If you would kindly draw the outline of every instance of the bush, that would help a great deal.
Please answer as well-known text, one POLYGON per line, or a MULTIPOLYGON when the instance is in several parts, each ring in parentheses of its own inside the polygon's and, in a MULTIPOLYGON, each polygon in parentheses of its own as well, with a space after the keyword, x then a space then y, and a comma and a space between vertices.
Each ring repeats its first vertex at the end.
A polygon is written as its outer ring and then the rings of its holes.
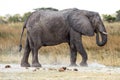
POLYGON ((23 22, 30 16, 31 12, 27 12, 26 14, 25 12, 22 18, 22 22, 23 22))
POLYGON ((103 20, 109 22, 115 22, 116 19, 117 18, 110 15, 103 15, 103 20))
POLYGON ((8 22, 13 22, 11 23, 20 22, 22 21, 22 16, 21 18, 20 14, 15 14, 14 16, 10 16, 8 19, 8 22))
POLYGON ((120 21, 120 10, 116 11, 117 15, 116 16, 116 21, 120 21))

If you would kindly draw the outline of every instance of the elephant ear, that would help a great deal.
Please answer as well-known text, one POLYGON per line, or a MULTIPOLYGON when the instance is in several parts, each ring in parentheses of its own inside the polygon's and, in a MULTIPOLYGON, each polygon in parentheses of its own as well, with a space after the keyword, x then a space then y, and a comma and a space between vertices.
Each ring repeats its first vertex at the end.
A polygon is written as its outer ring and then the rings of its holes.
POLYGON ((94 31, 92 26, 87 16, 80 14, 74 13, 76 14, 71 15, 69 19, 70 21, 70 26, 76 31, 84 35, 91 36, 95 35, 94 34, 94 31))

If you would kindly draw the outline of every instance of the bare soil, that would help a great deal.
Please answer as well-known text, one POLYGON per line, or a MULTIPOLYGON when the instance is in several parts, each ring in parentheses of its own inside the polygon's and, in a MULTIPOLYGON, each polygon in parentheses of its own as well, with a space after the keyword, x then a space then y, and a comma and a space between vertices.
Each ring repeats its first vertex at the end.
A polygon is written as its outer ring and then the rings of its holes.
POLYGON ((42 65, 42 67, 41 68, 29 67, 20 67, 20 65, 18 64, 0 64, 0 80, 120 80, 120 67, 110 67, 100 64, 96 63, 92 63, 87 67, 79 67, 81 66, 75 67, 70 67, 66 65, 42 65))

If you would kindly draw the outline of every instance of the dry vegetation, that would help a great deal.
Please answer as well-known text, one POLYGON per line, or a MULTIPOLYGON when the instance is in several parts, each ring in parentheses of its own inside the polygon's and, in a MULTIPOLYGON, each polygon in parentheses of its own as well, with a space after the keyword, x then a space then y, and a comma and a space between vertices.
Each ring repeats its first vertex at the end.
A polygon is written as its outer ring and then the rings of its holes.
MULTIPOLYGON (((83 37, 83 40, 84 46, 87 51, 89 58, 88 62, 91 62, 96 61, 103 64, 111 66, 120 66, 120 23, 116 22, 118 23, 105 23, 106 28, 108 32, 108 44, 103 47, 98 47, 96 44, 95 37, 86 37, 88 36, 83 37)), ((20 61, 23 51, 20 53, 18 52, 18 48, 20 35, 22 28, 23 23, 16 23, 12 24, 1 24, 0 27, 0 62, 3 63, 20 63, 20 61)), ((69 47, 65 44, 61 44, 56 46, 50 47, 44 47, 39 51, 40 55, 40 62, 43 63, 61 63, 69 63, 69 47), (61 57, 63 58, 61 62, 61 57)), ((26 36, 24 32, 23 44, 23 48, 24 46, 25 38, 26 36)), ((79 63, 81 59, 81 58, 78 54, 78 60, 77 62, 79 63)))

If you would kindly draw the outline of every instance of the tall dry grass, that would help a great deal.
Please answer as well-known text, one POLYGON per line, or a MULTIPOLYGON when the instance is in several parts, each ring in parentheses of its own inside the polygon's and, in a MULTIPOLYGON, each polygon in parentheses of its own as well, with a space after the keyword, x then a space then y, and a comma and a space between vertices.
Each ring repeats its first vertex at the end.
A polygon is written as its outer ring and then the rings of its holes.
MULTIPOLYGON (((108 43, 103 47, 99 47, 96 45, 95 36, 94 37, 90 37, 84 36, 83 39, 83 43, 86 50, 87 51, 89 60, 88 61, 89 63, 92 62, 96 61, 103 64, 113 66, 120 66, 120 24, 119 22, 113 23, 106 23, 105 21, 105 25, 108 33, 108 43)), ((16 62, 16 63, 20 62, 21 57, 22 57, 24 49, 21 53, 18 52, 19 41, 20 35, 22 28, 23 23, 15 23, 13 24, 1 24, 0 27, 0 62, 7 63, 16 62)), ((42 47, 39 51, 40 54, 39 58, 41 59, 39 59, 41 63, 62 63, 69 63, 69 56, 70 50, 69 52, 69 47, 68 45, 64 43, 65 44, 56 45, 58 46, 42 47)), ((24 48, 25 38, 26 36, 25 31, 22 42, 23 44, 23 48, 24 48)), ((79 54, 78 57, 77 63, 79 63, 81 59, 81 57, 79 54)), ((31 61, 31 58, 30 59, 31 61)))

